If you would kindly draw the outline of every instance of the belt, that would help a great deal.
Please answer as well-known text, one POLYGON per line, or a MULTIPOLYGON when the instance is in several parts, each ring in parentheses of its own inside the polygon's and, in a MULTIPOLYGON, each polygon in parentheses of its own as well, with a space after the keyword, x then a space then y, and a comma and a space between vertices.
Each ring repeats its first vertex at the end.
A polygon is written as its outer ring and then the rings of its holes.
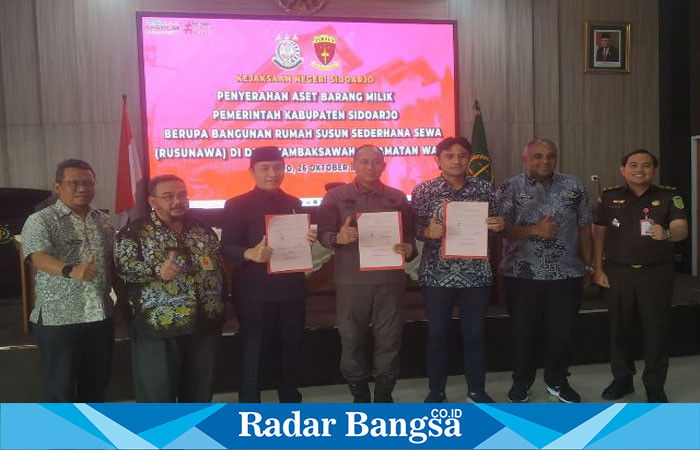
POLYGON ((604 262, 618 266, 635 269, 649 268, 665 264, 669 264, 673 262, 671 261, 657 262, 653 263, 643 264, 630 264, 620 263, 612 261, 607 261, 607 260, 604 262))

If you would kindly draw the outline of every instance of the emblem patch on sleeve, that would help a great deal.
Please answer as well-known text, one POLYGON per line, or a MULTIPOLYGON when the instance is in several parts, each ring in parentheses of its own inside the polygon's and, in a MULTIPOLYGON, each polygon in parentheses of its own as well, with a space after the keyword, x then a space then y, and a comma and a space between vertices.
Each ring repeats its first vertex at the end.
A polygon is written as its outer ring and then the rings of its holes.
POLYGON ((679 196, 675 196, 672 198, 674 206, 678 209, 684 209, 684 203, 681 197, 679 196))

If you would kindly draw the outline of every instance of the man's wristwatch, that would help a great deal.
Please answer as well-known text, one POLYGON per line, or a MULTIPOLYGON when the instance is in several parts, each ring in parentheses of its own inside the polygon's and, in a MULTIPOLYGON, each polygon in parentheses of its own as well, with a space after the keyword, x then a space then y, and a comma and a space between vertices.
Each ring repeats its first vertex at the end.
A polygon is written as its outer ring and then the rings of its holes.
POLYGON ((67 264, 65 265, 64 265, 61 271, 63 277, 68 278, 70 278, 70 274, 72 270, 74 267, 75 266, 71 264, 67 264))
POLYGON ((337 232, 331 239, 331 246, 334 248, 340 248, 342 245, 337 242, 337 232))
POLYGON ((666 236, 666 240, 671 240, 672 236, 672 234, 670 228, 666 230, 665 229, 666 236))
POLYGON ((595 272, 594 266, 590 265, 586 265, 585 268, 587 272, 587 273, 592 274, 595 272))

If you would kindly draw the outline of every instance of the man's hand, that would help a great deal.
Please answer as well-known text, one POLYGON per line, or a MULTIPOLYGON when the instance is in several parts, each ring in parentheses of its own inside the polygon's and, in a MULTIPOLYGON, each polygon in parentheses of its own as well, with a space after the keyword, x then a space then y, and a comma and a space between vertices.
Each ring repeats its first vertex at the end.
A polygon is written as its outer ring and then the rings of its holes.
POLYGON ((593 283, 598 285, 604 288, 610 288, 610 286, 608 278, 604 271, 601 269, 597 269, 594 271, 593 278, 593 283))
POLYGON ((174 279, 182 273, 181 269, 176 263, 176 252, 171 250, 168 255, 168 259, 162 264, 160 271, 160 277, 165 281, 170 281, 174 279))
POLYGON ((394 252, 398 254, 400 254, 407 258, 413 253, 413 248, 412 244, 408 243, 402 243, 400 244, 396 244, 393 248, 394 252))
POLYGON ((487 217, 485 222, 487 225, 487 229, 493 231, 498 232, 502 231, 505 227, 505 222, 503 218, 499 216, 492 217, 487 217))
POLYGON ((70 273, 70 277, 79 281, 85 282, 89 282, 93 280, 98 273, 95 255, 90 255, 87 260, 84 261, 79 264, 74 266, 70 273))
POLYGON ((310 246, 311 246, 316 242, 317 238, 317 230, 311 229, 310 228, 307 232, 307 241, 309 245, 310 246))
POLYGON ((424 230, 423 234, 425 238, 435 240, 443 238, 444 229, 443 231, 443 225, 439 224, 437 219, 438 213, 437 210, 432 217, 428 225, 424 230))
POLYGON ((342 227, 340 229, 336 237, 336 242, 341 245, 349 244, 357 241, 358 237, 358 233, 357 228, 350 225, 351 220, 349 216, 348 216, 342 227))
POLYGON ((652 239, 657 240, 667 240, 668 236, 667 237, 667 232, 663 227, 662 225, 654 223, 650 228, 650 235, 652 239))
POLYGON ((560 225, 554 222, 553 221, 553 215, 551 212, 547 212, 539 223, 535 225, 535 234, 545 239, 553 239, 558 231, 560 225))
POLYGON ((258 263, 264 263, 268 262, 272 254, 272 249, 266 245, 266 237, 264 234, 261 240, 255 247, 247 249, 244 253, 244 259, 251 261, 258 263))

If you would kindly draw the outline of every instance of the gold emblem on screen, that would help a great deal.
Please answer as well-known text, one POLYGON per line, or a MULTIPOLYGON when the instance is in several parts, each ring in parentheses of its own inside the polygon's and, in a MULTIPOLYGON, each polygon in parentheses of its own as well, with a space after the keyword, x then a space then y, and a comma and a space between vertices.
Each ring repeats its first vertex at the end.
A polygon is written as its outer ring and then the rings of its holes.
POLYGON ((316 56, 319 61, 312 61, 311 65, 316 68, 322 70, 331 70, 337 68, 339 65, 338 61, 332 62, 335 55, 337 41, 336 37, 328 35, 318 35, 313 37, 313 45, 316 56))

